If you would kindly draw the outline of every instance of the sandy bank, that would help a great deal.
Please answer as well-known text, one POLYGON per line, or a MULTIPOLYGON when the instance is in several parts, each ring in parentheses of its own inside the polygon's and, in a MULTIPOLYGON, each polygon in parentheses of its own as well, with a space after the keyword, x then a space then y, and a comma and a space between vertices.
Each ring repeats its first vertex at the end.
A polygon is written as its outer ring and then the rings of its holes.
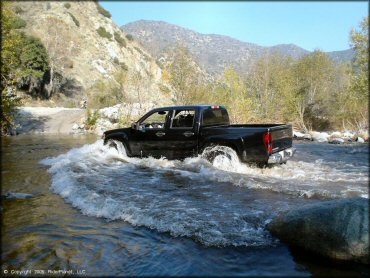
POLYGON ((19 107, 16 113, 15 118, 15 134, 38 133, 53 134, 57 134, 59 133, 66 134, 82 132, 84 131, 72 129, 75 123, 83 123, 86 115, 86 110, 82 109, 74 108, 68 108, 58 107, 54 108, 48 107, 19 107))

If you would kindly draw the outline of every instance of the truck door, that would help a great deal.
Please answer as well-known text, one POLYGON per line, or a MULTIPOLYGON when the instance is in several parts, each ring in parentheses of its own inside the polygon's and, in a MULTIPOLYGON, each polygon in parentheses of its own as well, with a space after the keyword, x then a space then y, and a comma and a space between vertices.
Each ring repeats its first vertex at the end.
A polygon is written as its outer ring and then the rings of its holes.
POLYGON ((192 109, 176 109, 178 110, 173 110, 170 116, 168 131, 166 135, 166 139, 167 145, 166 144, 167 153, 173 158, 183 158, 192 156, 197 154, 197 147, 198 143, 197 139, 196 120, 196 110, 192 109))
POLYGON ((143 156, 162 157, 160 156, 168 157, 168 154, 166 152, 167 147, 166 136, 166 130, 168 122, 169 114, 169 110, 162 110, 160 111, 156 111, 148 115, 139 121, 139 125, 141 126, 141 130, 136 133, 135 140, 140 146, 141 151, 143 156))

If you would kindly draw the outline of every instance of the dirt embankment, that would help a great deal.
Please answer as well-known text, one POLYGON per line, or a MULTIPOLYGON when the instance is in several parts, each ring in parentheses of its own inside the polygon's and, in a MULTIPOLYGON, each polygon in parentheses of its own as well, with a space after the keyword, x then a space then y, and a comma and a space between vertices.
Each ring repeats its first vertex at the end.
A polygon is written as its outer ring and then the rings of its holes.
POLYGON ((55 107, 57 108, 41 107, 20 107, 17 112, 15 116, 15 133, 18 134, 35 133, 56 134, 61 133, 65 134, 76 133, 81 132, 81 130, 74 129, 74 125, 77 124, 79 125, 83 123, 85 118, 86 113, 86 109, 55 107))

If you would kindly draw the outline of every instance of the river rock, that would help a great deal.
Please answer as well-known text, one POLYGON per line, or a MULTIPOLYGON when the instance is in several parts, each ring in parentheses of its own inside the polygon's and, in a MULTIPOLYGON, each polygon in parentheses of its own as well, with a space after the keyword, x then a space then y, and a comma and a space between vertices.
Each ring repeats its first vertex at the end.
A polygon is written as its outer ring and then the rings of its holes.
POLYGON ((359 137, 357 137, 356 140, 358 143, 364 143, 365 141, 363 138, 359 137))
POLYGON ((369 264, 369 204, 368 199, 362 198, 345 199, 328 201, 307 205, 279 216, 272 221, 267 227, 271 233, 287 243, 320 255, 335 259, 354 261, 369 264))
POLYGON ((340 138, 332 138, 334 139, 330 139, 328 142, 328 143, 333 144, 343 144, 345 142, 344 139, 340 138))
POLYGON ((327 142, 329 137, 331 136, 326 132, 319 132, 313 131, 310 133, 312 138, 314 141, 323 142, 327 142))

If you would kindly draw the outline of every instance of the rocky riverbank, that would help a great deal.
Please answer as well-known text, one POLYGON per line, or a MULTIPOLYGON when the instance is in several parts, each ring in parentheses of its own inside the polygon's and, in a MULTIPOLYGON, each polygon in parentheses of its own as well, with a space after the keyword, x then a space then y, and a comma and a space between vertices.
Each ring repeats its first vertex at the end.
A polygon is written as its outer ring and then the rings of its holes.
MULTIPOLYGON (((156 106, 154 103, 134 103, 130 104, 120 104, 98 110, 98 113, 95 125, 89 128, 86 109, 55 107, 19 107, 15 115, 15 127, 11 135, 34 133, 60 133, 64 134, 85 133, 95 133, 100 135, 105 131, 111 129, 118 128, 122 126, 129 126, 131 122, 137 120, 148 111, 156 106)), ((369 139, 369 134, 368 130, 352 131, 332 131, 322 132, 312 131, 308 133, 303 133, 294 129, 293 135, 293 139, 297 140, 336 144, 351 143, 355 142, 360 143, 366 143, 369 139)))

